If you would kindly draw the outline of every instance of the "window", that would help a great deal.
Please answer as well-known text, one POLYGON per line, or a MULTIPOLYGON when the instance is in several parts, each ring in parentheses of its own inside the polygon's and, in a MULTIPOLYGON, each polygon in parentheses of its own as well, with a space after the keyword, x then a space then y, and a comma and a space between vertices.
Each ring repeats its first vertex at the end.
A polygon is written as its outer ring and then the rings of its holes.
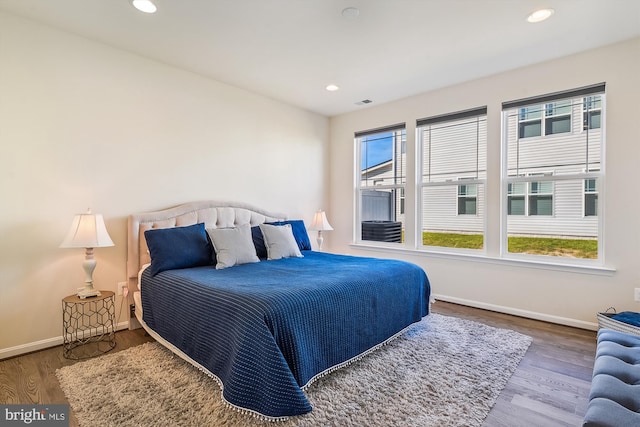
POLYGON ((597 206, 598 201, 597 184, 597 179, 586 179, 584 182, 584 216, 597 216, 598 207, 597 206))
POLYGON ((508 183, 508 215, 525 215, 525 189, 526 187, 524 183, 508 183))
POLYGON ((571 132, 571 101, 568 101, 564 101, 546 104, 545 113, 545 135, 549 135, 562 133, 571 132))
POLYGON ((503 166, 502 170, 503 194, 506 215, 502 219, 502 253, 506 256, 513 254, 542 255, 555 257, 599 259, 602 231, 598 219, 598 191, 597 184, 604 175, 604 166, 601 161, 604 145, 602 129, 605 107, 604 83, 597 85, 526 99, 503 103, 503 166), (525 138, 554 135, 554 138, 538 138, 530 140, 525 138))
POLYGON ((521 108, 519 114, 519 138, 528 138, 542 135, 542 110, 540 106, 529 107, 521 108))
POLYGON ((567 100, 543 104, 528 106, 519 109, 518 116, 518 136, 520 139, 571 132, 571 114, 572 110, 571 101, 567 100))
POLYGON ((404 230, 404 204, 406 177, 406 135, 404 123, 383 128, 355 133, 358 167, 356 168, 359 172, 356 178, 356 222, 361 225, 356 232, 356 241, 371 241, 393 243, 401 243, 404 230))
POLYGON ((417 120, 417 133, 419 164, 418 203, 418 241, 420 246, 445 248, 484 249, 484 195, 486 176, 486 148, 487 138, 486 117, 487 107, 485 107, 417 120))
POLYGON ((601 108, 601 96, 590 96, 584 98, 583 111, 583 130, 596 129, 600 128, 601 108))
MULTIPOLYGON (((528 184, 523 182, 507 183, 507 215, 553 215, 553 183, 541 181, 529 181, 528 184)), ((544 174, 531 174, 530 176, 542 175, 544 174)))
POLYGON ((469 184, 467 185, 458 185, 458 215, 476 215, 477 193, 477 184, 469 184))
POLYGON ((553 182, 542 182, 534 181, 529 183, 529 215, 553 215, 553 182))

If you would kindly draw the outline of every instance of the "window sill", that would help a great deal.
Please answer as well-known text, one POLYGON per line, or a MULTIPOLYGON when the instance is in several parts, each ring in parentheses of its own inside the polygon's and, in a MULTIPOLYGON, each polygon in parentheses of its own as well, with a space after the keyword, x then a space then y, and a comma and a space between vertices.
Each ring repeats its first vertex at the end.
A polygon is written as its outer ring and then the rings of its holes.
POLYGON ((612 276, 616 273, 616 269, 614 268, 592 264, 584 264, 561 262, 551 262, 525 257, 502 258, 485 255, 482 251, 457 252, 426 250, 410 249, 388 245, 374 245, 363 243, 351 243, 349 246, 355 249, 367 251, 403 254, 428 258, 436 258, 457 260, 492 264, 517 267, 549 270, 594 275, 612 276))

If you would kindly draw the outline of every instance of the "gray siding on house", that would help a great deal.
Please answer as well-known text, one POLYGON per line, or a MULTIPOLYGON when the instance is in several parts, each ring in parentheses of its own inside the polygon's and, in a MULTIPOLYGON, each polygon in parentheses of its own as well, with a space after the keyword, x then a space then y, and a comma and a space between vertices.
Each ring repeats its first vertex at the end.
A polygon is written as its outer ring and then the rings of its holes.
POLYGON ((477 213, 459 215, 457 212, 458 185, 447 185, 445 186, 435 186, 423 188, 422 225, 422 230, 432 232, 452 232, 475 233, 482 233, 484 228, 484 195, 483 186, 478 185, 477 204, 477 213))
POLYGON ((477 190, 475 214, 458 214, 458 185, 467 185, 464 179, 486 179, 486 151, 487 129, 486 117, 479 118, 469 118, 437 124, 420 129, 422 146, 421 160, 422 164, 422 227, 422 231, 482 233, 484 228, 484 184, 474 184, 477 190), (452 183, 449 185, 441 185, 441 183, 452 183), (428 185, 435 183, 439 185, 428 185))
MULTIPOLYGON (((513 176, 525 176, 531 174, 551 174, 555 176, 599 170, 601 158, 601 129, 591 129, 587 131, 583 129, 583 107, 582 98, 572 99, 571 116, 571 132, 518 139, 518 122, 517 109, 509 113, 507 118, 508 156, 508 175, 513 176)), ((554 181, 553 186, 553 215, 509 215, 507 221, 507 230, 510 235, 540 235, 588 237, 598 237, 598 221, 597 216, 584 216, 584 180, 554 181)))

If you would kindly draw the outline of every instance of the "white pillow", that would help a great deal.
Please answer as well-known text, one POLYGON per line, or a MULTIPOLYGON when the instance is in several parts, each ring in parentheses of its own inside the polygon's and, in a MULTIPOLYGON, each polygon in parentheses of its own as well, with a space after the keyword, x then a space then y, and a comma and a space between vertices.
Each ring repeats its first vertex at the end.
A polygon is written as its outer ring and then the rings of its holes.
POLYGON ((279 226, 264 224, 259 224, 260 228, 264 238, 267 255, 268 260, 274 260, 291 257, 303 257, 300 251, 297 243, 294 237, 291 225, 287 224, 279 226))
POLYGON ((233 228, 207 229, 215 251, 217 260, 216 269, 222 269, 241 264, 258 262, 260 261, 256 253, 252 238, 250 225, 249 224, 233 228))

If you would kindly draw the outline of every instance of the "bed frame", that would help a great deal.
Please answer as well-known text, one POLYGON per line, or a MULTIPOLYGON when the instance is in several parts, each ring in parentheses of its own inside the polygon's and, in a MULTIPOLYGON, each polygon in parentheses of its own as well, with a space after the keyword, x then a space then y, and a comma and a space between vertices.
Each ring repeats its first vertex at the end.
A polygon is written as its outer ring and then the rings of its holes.
MULTIPOLYGON (((133 294, 137 289, 138 274, 142 266, 150 262, 150 258, 144 234, 146 230, 157 228, 170 228, 205 223, 205 228, 227 228, 241 226, 247 224, 254 226, 266 222, 287 220, 286 214, 269 212, 245 203, 238 202, 209 200, 188 203, 161 210, 130 215, 128 219, 128 238, 127 271, 129 294, 129 304, 134 304, 133 294)), ((141 327, 135 316, 130 315, 129 328, 136 329, 141 327)))

